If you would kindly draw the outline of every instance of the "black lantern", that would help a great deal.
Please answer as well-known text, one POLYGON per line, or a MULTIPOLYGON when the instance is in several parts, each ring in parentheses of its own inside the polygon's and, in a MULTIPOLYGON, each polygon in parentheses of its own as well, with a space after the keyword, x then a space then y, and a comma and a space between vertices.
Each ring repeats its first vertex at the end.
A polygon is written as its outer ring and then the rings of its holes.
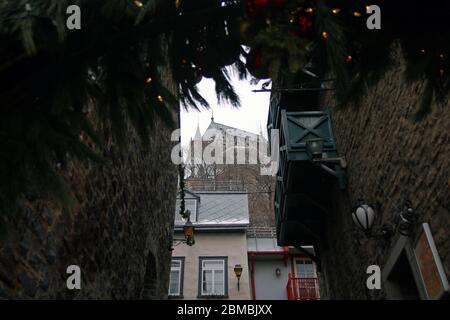
POLYGON ((410 206, 412 206, 410 201, 407 201, 404 209, 400 212, 398 226, 397 224, 397 229, 400 234, 404 236, 410 236, 414 226, 417 221, 417 215, 413 208, 410 206))
POLYGON ((280 277, 281 273, 281 272, 280 268, 276 268, 276 269, 275 273, 277 277, 280 277))
POLYGON ((188 219, 183 227, 183 232, 185 237, 185 241, 188 246, 191 246, 195 244, 194 235, 194 227, 192 223, 189 218, 188 219))
POLYGON ((241 277, 243 268, 242 267, 240 264, 236 264, 234 268, 234 272, 237 278, 238 282, 238 292, 240 288, 239 289, 240 277, 241 277))
POLYGON ((184 239, 179 239, 173 238, 172 240, 172 244, 169 249, 171 251, 173 250, 173 246, 176 246, 182 243, 184 243, 189 246, 193 246, 195 244, 194 233, 195 229, 194 226, 188 216, 188 218, 183 228, 184 239))
POLYGON ((188 238, 193 236, 194 232, 194 227, 191 221, 189 220, 188 220, 183 227, 183 231, 185 238, 188 238))
POLYGON ((306 151, 308 155, 308 156, 311 160, 316 159, 321 159, 322 157, 323 149, 324 139, 316 138, 318 139, 310 139, 306 141, 306 151))

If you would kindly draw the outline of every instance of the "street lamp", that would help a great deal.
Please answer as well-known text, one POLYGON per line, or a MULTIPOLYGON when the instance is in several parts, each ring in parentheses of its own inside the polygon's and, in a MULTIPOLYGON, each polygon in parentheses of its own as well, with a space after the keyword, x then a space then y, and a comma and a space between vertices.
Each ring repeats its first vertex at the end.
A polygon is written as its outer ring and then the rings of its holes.
POLYGON ((344 169, 348 166, 347 165, 345 157, 326 157, 326 154, 323 153, 325 139, 319 138, 312 139, 308 139, 305 143, 306 147, 306 152, 310 160, 310 161, 318 163, 326 163, 339 164, 340 167, 344 169))
POLYGON ((310 139, 306 141, 306 150, 308 155, 310 159, 314 160, 315 159, 320 159, 322 158, 323 148, 324 139, 318 138, 316 139, 310 139))
MULTIPOLYGON (((172 241, 173 246, 176 246, 182 243, 186 243, 188 246, 192 246, 195 244, 194 233, 195 229, 194 226, 190 220, 189 216, 186 222, 183 227, 183 229, 184 239, 178 239, 174 238, 172 241)), ((172 252, 173 248, 173 247, 169 248, 172 252)))
POLYGON ((280 277, 281 276, 281 272, 280 268, 276 268, 276 269, 275 273, 277 277, 280 277))
POLYGON ((352 209, 352 216, 353 220, 366 234, 370 234, 370 231, 374 221, 376 215, 374 210, 370 205, 364 204, 359 204, 359 205, 352 209))
POLYGON ((396 229, 400 235, 408 237, 412 232, 418 217, 411 204, 408 200, 404 208, 400 213, 398 221, 390 224, 385 224, 376 232, 372 231, 372 226, 376 217, 375 210, 369 204, 363 204, 360 199, 360 204, 352 209, 352 215, 353 221, 363 230, 367 237, 383 237, 388 238, 394 235, 396 229))
POLYGON ((400 212, 399 219, 397 226, 397 229, 400 234, 404 236, 410 236, 413 230, 413 228, 418 219, 418 215, 412 207, 412 205, 410 201, 406 201, 406 204, 404 209, 400 212))
POLYGON ((194 232, 194 227, 189 218, 183 227, 183 232, 186 239, 193 236, 194 232))
POLYGON ((327 153, 323 151, 326 140, 322 138, 313 138, 305 141, 306 154, 310 161, 318 166, 323 170, 338 179, 339 187, 341 189, 346 189, 347 182, 346 181, 345 176, 341 169, 347 169, 347 163, 345 157, 328 157, 327 153))
POLYGON ((236 264, 234 268, 234 272, 237 278, 238 282, 238 292, 240 288, 239 289, 240 283, 240 276, 241 278, 243 268, 242 267, 240 264, 236 264))

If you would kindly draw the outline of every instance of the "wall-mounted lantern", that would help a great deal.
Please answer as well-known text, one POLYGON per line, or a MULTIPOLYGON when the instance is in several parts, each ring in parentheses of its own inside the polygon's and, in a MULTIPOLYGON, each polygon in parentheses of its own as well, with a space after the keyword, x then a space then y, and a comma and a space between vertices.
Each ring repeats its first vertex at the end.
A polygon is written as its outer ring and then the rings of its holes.
POLYGON ((416 223, 418 219, 418 216, 415 211, 412 207, 411 201, 407 201, 405 207, 401 212, 399 216, 399 220, 397 225, 397 229, 400 234, 404 236, 410 236, 416 223))
POLYGON ((318 138, 316 139, 310 139, 306 141, 306 151, 310 159, 321 159, 322 157, 323 151, 323 147, 324 139, 318 138))
POLYGON ((370 233, 374 220, 376 215, 374 210, 370 205, 366 204, 360 204, 352 209, 352 216, 353 220, 360 228, 363 232, 367 234, 370 233))
POLYGON ((346 162, 345 157, 326 157, 323 150, 324 148, 324 144, 325 140, 321 138, 317 138, 315 139, 310 139, 306 140, 306 151, 308 156, 311 161, 321 163, 328 163, 339 164, 340 167, 344 169, 348 166, 346 162))
POLYGON ((276 276, 276 277, 280 277, 281 275, 281 269, 280 268, 276 268, 275 272, 276 276))
POLYGON ((358 227, 364 232, 367 237, 381 237, 390 238, 393 234, 393 228, 387 225, 383 225, 380 230, 374 231, 372 229, 373 224, 376 217, 375 211, 371 205, 365 204, 360 200, 360 204, 353 208, 352 212, 352 216, 353 220, 358 227))
POLYGON ((191 246, 195 244, 194 233, 194 227, 190 220, 188 219, 183 227, 183 231, 185 238, 185 243, 189 246, 191 246))
POLYGON ((189 220, 187 220, 187 221, 183 227, 183 231, 185 238, 188 238, 193 236, 194 234, 194 227, 191 221, 189 220))
POLYGON ((390 225, 383 225, 378 231, 373 231, 372 228, 374 221, 376 217, 376 213, 372 206, 368 204, 364 204, 360 199, 360 204, 356 206, 352 209, 352 218, 356 225, 365 233, 367 237, 382 237, 389 238, 394 235, 394 230, 397 230, 402 236, 409 236, 411 233, 415 223, 417 220, 417 216, 415 212, 412 208, 411 203, 407 201, 404 209, 400 212, 398 222, 390 225))
MULTIPOLYGON (((324 171, 338 179, 339 186, 341 190, 346 189, 347 182, 344 174, 342 170, 347 168, 347 163, 345 157, 336 157, 338 156, 330 157, 325 150, 324 152, 326 142, 328 144, 328 140, 321 138, 315 138, 313 139, 309 139, 305 141, 306 154, 310 161, 321 167, 324 171)), ((336 150, 332 152, 336 154, 336 150)))
POLYGON ((238 284, 238 292, 240 289, 240 276, 241 278, 243 268, 242 267, 240 264, 236 264, 234 268, 234 272, 238 281, 237 286, 238 284))
POLYGON ((173 246, 176 246, 182 243, 184 243, 189 246, 193 246, 195 243, 194 234, 195 228, 191 221, 189 217, 188 218, 186 222, 183 227, 183 229, 184 239, 177 239, 175 237, 172 241, 172 247, 170 248, 171 252, 173 250, 173 246))

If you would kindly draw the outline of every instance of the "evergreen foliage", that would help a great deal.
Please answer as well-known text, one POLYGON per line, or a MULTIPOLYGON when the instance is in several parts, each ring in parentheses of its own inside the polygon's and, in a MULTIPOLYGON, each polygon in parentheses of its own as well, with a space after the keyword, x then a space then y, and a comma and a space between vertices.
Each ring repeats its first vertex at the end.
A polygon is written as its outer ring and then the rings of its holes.
MULTIPOLYGON (((67 159, 88 159, 106 164, 102 158, 102 130, 110 128, 116 142, 120 145, 126 144, 126 124, 128 119, 139 134, 143 142, 147 142, 155 117, 160 117, 173 126, 173 111, 178 112, 177 98, 163 85, 165 58, 168 52, 175 57, 178 53, 176 44, 163 53, 161 38, 165 37, 170 42, 173 34, 183 29, 183 23, 191 26, 193 19, 203 24, 209 20, 199 21, 197 12, 190 16, 188 9, 181 19, 175 2, 156 0, 141 1, 119 0, 110 1, 94 0, 75 1, 61 0, 9 1, 1 0, 0 5, 0 94, 0 210, 4 213, 11 212, 17 205, 18 200, 45 195, 68 208, 74 203, 70 189, 61 174, 67 159), (81 30, 67 30, 66 25, 66 8, 73 4, 80 5, 82 18, 81 30)), ((236 106, 239 101, 223 70, 217 69, 214 73, 220 99, 230 100, 236 106)), ((183 81, 183 77, 177 76, 181 98, 187 91, 192 98, 189 102, 207 104, 190 82, 183 81)), ((208 19, 217 20, 226 10, 218 11, 208 19)), ((180 63, 173 63, 174 75, 180 67, 180 63)))
POLYGON ((67 159, 76 158, 105 163, 102 157, 102 131, 109 127, 118 145, 126 144, 126 127, 128 120, 146 144, 156 116, 173 125, 173 111, 178 112, 178 99, 187 107, 207 107, 208 103, 198 92, 197 84, 204 77, 215 80, 218 100, 238 107, 239 99, 229 81, 229 72, 236 71, 242 80, 250 74, 254 78, 276 77, 279 70, 292 75, 313 68, 319 81, 327 74, 334 74, 336 94, 342 104, 362 97, 369 86, 377 82, 390 64, 390 50, 394 42, 399 42, 407 64, 405 75, 411 81, 426 80, 426 88, 417 118, 425 117, 434 101, 445 103, 450 89, 450 39, 449 30, 450 6, 447 0, 408 2, 385 0, 178 0, 174 1, 160 0, 0 0, 0 166, 0 213, 12 211, 18 200, 45 194, 69 208, 72 202, 71 192, 61 174, 67 159), (382 30, 367 30, 365 5, 378 4, 382 9, 382 30), (68 5, 79 5, 82 10, 81 30, 66 29, 67 10, 68 5), (175 96, 164 86, 164 61, 167 57, 179 90, 175 96), (168 52, 163 50, 162 39, 169 41, 168 52))

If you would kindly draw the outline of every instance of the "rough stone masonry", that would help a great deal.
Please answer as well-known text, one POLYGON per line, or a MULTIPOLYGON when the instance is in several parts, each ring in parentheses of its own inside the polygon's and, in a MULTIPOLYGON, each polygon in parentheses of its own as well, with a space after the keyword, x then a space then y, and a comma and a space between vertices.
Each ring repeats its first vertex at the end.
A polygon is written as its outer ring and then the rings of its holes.
POLYGON ((375 228, 394 221, 406 199, 410 200, 419 217, 419 223, 428 222, 447 275, 450 275, 450 125, 449 99, 441 105, 433 104, 432 112, 420 121, 414 121, 413 116, 419 107, 424 87, 424 82, 407 84, 402 76, 405 66, 398 51, 394 48, 393 52, 395 63, 378 84, 371 88, 358 106, 348 106, 344 108, 333 108, 334 102, 329 94, 322 103, 332 109, 333 127, 339 153, 346 156, 348 163, 347 175, 349 184, 346 192, 335 191, 334 198, 333 217, 328 229, 328 247, 323 256, 324 261, 321 288, 323 298, 351 299, 385 298, 385 290, 368 290, 366 286, 366 268, 373 263, 383 268, 397 237, 386 240, 378 238, 366 239, 351 219, 351 207, 356 205, 359 197, 369 202, 378 204, 375 228))
MULTIPOLYGON (((128 128, 128 145, 121 151, 113 142, 107 129, 103 128, 106 144, 103 156, 108 160, 103 166, 74 160, 68 163, 64 173, 71 185, 78 203, 72 212, 65 212, 44 198, 29 200, 21 214, 7 216, 4 222, 5 233, 0 240, 0 298, 75 299, 121 299, 166 298, 170 266, 170 252, 176 191, 177 171, 170 158, 172 143, 170 139, 171 130, 161 121, 156 118, 148 148, 143 148, 133 129, 128 128), (70 265, 78 265, 81 269, 81 290, 68 290, 66 286, 66 268, 70 265)), ((176 88, 166 67, 166 84, 174 93, 176 88)))

